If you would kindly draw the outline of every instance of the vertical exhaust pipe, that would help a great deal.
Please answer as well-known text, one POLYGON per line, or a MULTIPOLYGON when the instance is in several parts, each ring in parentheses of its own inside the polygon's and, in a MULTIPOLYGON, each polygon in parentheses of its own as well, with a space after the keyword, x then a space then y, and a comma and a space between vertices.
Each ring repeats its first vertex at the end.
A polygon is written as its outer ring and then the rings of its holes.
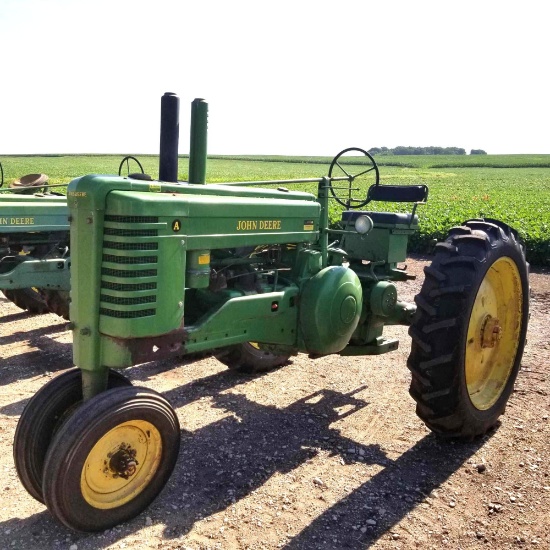
POLYGON ((159 167, 159 180, 167 182, 178 182, 178 156, 179 134, 179 99, 175 93, 167 92, 161 97, 161 119, 160 142, 159 167))
POLYGON ((191 108, 191 129, 190 142, 189 165, 189 183, 201 184, 205 184, 206 178, 207 146, 207 131, 208 103, 203 99, 198 98, 193 100, 191 108))

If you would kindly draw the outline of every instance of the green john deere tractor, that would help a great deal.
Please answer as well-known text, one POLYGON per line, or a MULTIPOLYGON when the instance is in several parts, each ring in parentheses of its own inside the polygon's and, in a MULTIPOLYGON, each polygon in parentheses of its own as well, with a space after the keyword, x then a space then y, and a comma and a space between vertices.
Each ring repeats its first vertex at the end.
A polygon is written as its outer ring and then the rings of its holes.
POLYGON ((381 185, 375 161, 363 149, 346 149, 334 158, 326 176, 317 179, 205 185, 207 104, 202 100, 193 101, 189 181, 177 182, 177 97, 167 93, 162 97, 159 181, 145 181, 132 177, 90 175, 74 179, 69 186, 71 321, 75 369, 57 376, 32 397, 20 418, 14 441, 14 458, 19 477, 30 495, 46 504, 53 515, 66 526, 81 531, 102 530, 136 516, 156 497, 168 480, 176 462, 180 440, 179 420, 169 403, 155 391, 131 385, 118 369, 145 362, 210 350, 231 368, 255 371, 283 364, 291 354, 328 355, 373 355, 396 350, 398 342, 382 335, 385 324, 410 325, 411 349, 408 366, 412 373, 411 392, 418 414, 437 435, 472 438, 488 431, 503 413, 520 366, 528 320, 528 267, 515 230, 496 220, 470 220, 450 230, 448 238, 436 246, 435 255, 415 304, 399 301, 395 283, 411 276, 398 266, 406 259, 407 239, 418 228, 416 205, 427 201, 428 187, 381 185), (412 203, 411 214, 372 211, 364 208, 376 200, 412 203), (329 205, 334 200, 343 206, 341 229, 329 228, 329 205), (295 191, 292 186, 305 182, 317 185, 317 194, 295 191))
MULTIPOLYGON (((48 184, 48 176, 44 174, 28 174, 16 180, 9 186, 4 186, 4 171, 0 162, 0 289, 6 298, 22 309, 34 314, 53 312, 66 319, 69 318, 70 261, 69 252, 69 232, 68 209, 65 195, 56 193, 55 189, 65 184, 48 184)), ((127 172, 136 165, 140 171, 131 175, 136 178, 146 178, 141 164, 135 157, 125 156, 119 164, 119 177, 125 168, 127 172)))
POLYGON ((57 310, 64 289, 68 299, 69 275, 64 269, 69 243, 66 198, 51 191, 47 184, 48 178, 45 174, 29 174, 17 180, 9 187, 4 187, 3 169, 0 163, 1 180, 0 185, 0 288, 5 296, 17 306, 32 313, 44 313, 57 310), (35 284, 41 284, 40 290, 35 284), (24 262, 32 262, 23 266, 24 262))

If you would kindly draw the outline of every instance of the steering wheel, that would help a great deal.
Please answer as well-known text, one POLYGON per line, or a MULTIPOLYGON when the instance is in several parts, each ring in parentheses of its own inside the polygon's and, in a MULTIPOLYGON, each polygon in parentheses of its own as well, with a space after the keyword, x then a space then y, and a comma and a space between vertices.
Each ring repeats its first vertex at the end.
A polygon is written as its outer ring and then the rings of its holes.
POLYGON ((343 150, 334 157, 330 166, 328 177, 336 179, 330 181, 330 191, 336 201, 347 209, 357 209, 362 207, 368 202, 367 197, 368 188, 372 185, 379 185, 379 170, 374 159, 367 151, 355 147, 351 147, 343 150), (354 174, 352 170, 359 170, 359 172, 354 174), (356 198, 357 196, 363 197, 365 198, 356 198))
POLYGON ((133 156, 125 156, 122 160, 119 166, 118 175, 121 176, 124 163, 126 163, 126 167, 127 175, 129 176, 131 175, 130 171, 129 166, 130 161, 134 161, 138 165, 141 174, 144 174, 144 170, 141 164, 138 159, 133 156))

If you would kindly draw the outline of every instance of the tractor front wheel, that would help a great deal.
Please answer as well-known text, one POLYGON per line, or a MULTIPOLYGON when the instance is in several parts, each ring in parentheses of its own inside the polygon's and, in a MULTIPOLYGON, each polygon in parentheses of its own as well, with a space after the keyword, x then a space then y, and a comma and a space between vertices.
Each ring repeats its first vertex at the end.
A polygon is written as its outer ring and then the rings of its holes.
POLYGON ((263 373, 285 364, 291 355, 280 355, 261 349, 260 345, 254 342, 246 342, 246 343, 229 346, 218 352, 215 357, 232 370, 247 374, 263 373))
POLYGON ((64 423, 55 436, 47 452, 43 476, 43 491, 46 504, 53 516, 69 528, 84 532, 104 530, 136 516, 150 504, 166 484, 176 463, 180 442, 180 430, 177 417, 171 406, 160 394, 146 388, 124 387, 105 391, 83 403, 64 423))
POLYGON ((529 305, 528 269, 522 245, 518 241, 517 234, 509 226, 494 220, 471 220, 458 227, 451 229, 446 240, 436 246, 436 254, 431 266, 425 268, 426 277, 416 301, 418 308, 409 331, 412 341, 408 365, 412 373, 410 393, 417 403, 417 413, 432 431, 441 436, 469 438, 483 434, 496 424, 499 417, 504 411, 518 373, 525 343, 529 305))
MULTIPOLYGON (((82 377, 80 369, 76 368, 65 372, 50 381, 39 390, 31 399, 23 411, 19 420, 14 438, 13 449, 14 461, 18 475, 27 492, 38 501, 44 502, 42 488, 42 480, 45 457, 54 435, 68 415, 82 402, 82 377)), ((108 387, 113 388, 132 385, 130 381, 117 371, 109 370, 108 387)))

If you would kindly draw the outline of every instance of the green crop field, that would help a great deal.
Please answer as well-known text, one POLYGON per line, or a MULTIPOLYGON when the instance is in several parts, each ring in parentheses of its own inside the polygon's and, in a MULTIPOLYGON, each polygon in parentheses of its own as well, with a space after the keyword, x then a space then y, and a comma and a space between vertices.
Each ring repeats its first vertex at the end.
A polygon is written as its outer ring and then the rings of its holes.
MULTIPOLYGON (((453 155, 393 156, 376 156, 382 183, 403 184, 427 184, 430 190, 428 204, 419 208, 420 232, 411 242, 411 250, 428 253, 434 241, 443 239, 448 228, 470 218, 487 217, 500 219, 516 228, 526 244, 528 260, 534 265, 550 265, 550 155, 483 155, 463 156, 453 155)), ((316 178, 326 175, 331 159, 327 157, 312 157, 246 156, 214 157, 208 159, 207 180, 211 183, 275 179, 316 178)), ((6 185, 23 174, 40 172, 48 174, 52 184, 66 184, 76 176, 91 173, 117 173, 122 156, 93 156, 0 156, 6 185)), ((154 177, 158 175, 158 156, 138 156, 146 171, 154 177)), ((368 206, 374 210, 406 211, 408 205, 376 203, 368 206)), ((187 160, 181 157, 179 179, 185 180, 187 176, 187 160)), ((331 209, 331 221, 336 224, 340 216, 340 207, 335 203, 331 209)), ((315 184, 299 187, 315 193, 315 184)))

